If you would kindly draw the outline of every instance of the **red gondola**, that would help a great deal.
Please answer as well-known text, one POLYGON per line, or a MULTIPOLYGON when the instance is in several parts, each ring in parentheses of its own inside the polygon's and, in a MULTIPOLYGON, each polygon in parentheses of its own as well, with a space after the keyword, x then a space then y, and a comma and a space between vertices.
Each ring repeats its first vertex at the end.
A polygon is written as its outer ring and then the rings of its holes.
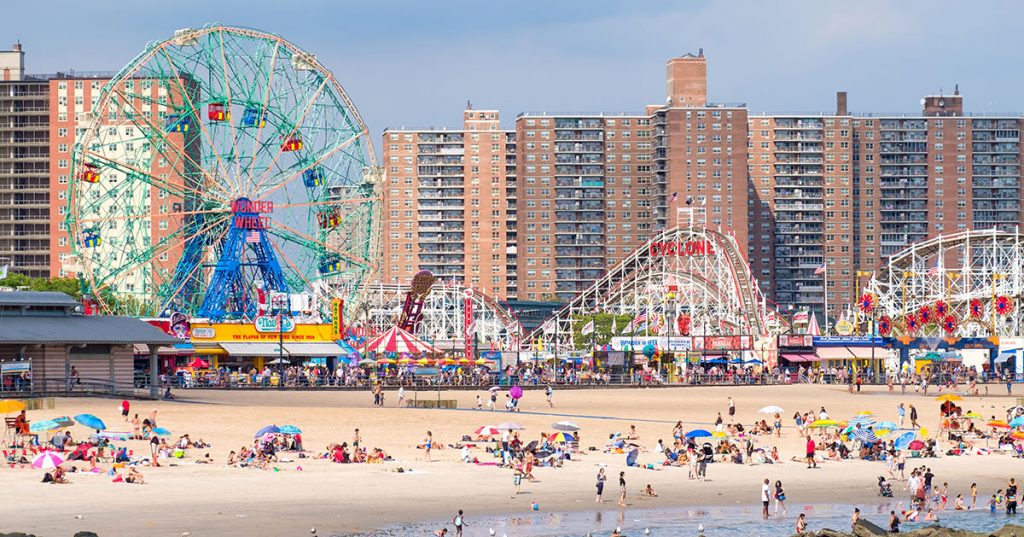
POLYGON ((99 169, 97 165, 87 163, 82 165, 82 170, 78 174, 78 179, 91 183, 98 183, 100 179, 99 169))
POLYGON ((302 138, 298 134, 287 137, 282 145, 282 151, 288 152, 293 151, 301 150, 303 146, 302 138))
POLYGON ((212 121, 226 121, 230 120, 230 110, 223 102, 215 102, 208 105, 208 119, 212 121))

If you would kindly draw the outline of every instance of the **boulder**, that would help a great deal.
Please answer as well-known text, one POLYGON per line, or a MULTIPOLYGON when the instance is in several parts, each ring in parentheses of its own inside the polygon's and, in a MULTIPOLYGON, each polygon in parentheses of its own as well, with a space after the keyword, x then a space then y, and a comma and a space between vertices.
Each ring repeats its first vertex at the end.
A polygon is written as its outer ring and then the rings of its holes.
POLYGON ((34 537, 36 536, 32 534, 28 534, 20 532, 14 532, 10 533, 0 533, 0 537, 34 537))
POLYGON ((853 529, 853 535, 856 537, 877 537, 886 535, 888 531, 865 519, 860 519, 853 529))
POLYGON ((99 537, 96 533, 88 531, 75 532, 74 537, 99 537))
POLYGON ((991 537, 1024 537, 1024 526, 1013 524, 1008 524, 991 533, 991 537))
POLYGON ((818 537, 848 537, 851 535, 840 531, 827 528, 824 528, 818 531, 814 534, 818 537))

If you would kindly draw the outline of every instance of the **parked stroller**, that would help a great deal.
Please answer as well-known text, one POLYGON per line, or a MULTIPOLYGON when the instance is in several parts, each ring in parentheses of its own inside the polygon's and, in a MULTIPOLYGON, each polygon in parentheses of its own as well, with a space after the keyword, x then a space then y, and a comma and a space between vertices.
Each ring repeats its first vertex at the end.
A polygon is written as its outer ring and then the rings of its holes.
POLYGON ((878 494, 882 497, 893 497, 893 494, 891 486, 883 475, 878 478, 878 484, 879 490, 878 494))

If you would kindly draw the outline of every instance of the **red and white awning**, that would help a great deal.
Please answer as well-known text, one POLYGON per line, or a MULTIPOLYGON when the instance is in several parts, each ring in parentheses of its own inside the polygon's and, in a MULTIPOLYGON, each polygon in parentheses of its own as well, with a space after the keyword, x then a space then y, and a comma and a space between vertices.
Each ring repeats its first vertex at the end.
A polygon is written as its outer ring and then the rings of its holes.
POLYGON ((440 353, 441 351, 406 331, 396 326, 394 326, 367 344, 366 351, 370 352, 385 353, 383 352, 416 354, 425 353, 440 353))

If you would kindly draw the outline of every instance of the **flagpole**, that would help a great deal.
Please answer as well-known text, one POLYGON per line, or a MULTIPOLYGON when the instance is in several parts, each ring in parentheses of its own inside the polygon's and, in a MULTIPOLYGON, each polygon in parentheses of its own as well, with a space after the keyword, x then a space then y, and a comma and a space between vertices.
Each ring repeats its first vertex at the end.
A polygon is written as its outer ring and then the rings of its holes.
POLYGON ((827 296, 828 290, 828 280, 827 269, 828 271, 827 263, 823 263, 824 269, 823 273, 824 279, 824 290, 823 294, 824 304, 824 312, 823 314, 825 326, 825 331, 824 335, 829 336, 828 308, 828 300, 827 296))

